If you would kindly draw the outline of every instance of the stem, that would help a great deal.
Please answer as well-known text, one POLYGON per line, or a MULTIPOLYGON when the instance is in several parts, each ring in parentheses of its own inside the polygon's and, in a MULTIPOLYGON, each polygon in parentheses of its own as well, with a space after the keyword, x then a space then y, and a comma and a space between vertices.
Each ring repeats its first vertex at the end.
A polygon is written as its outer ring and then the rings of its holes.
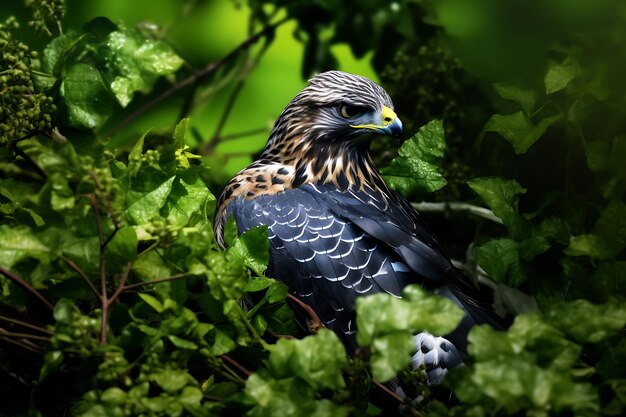
POLYGON ((91 280, 81 268, 76 265, 73 261, 63 255, 59 255, 58 257, 68 264, 72 269, 78 273, 80 277, 84 280, 96 297, 99 299, 101 298, 100 294, 91 280))
POLYGON ((318 328, 325 327, 322 321, 312 308, 310 306, 291 294, 287 294, 287 297, 298 305, 308 314, 311 320, 310 328, 318 328))
POLYGON ((43 352, 40 350, 32 347, 21 342, 2 335, 0 335, 0 340, 3 340, 7 342, 15 345, 32 352, 35 353, 40 354, 43 352))
POLYGON ((412 206, 418 210, 418 211, 431 212, 460 211, 466 211, 479 217, 481 217, 499 224, 503 224, 502 220, 495 215, 492 211, 486 208, 466 203, 458 202, 445 202, 441 203, 425 202, 419 203, 412 203, 412 206))
POLYGON ((220 135, 233 108, 237 98, 239 95, 245 83, 245 79, 241 78, 238 81, 229 98, 225 108, 219 121, 215 131, 212 137, 208 143, 205 152, 209 155, 220 140, 220 135))
POLYGON ((27 154, 21 149, 19 147, 16 142, 11 142, 11 148, 15 154, 23 158, 37 173, 41 176, 44 181, 49 177, 47 175, 39 165, 27 154))
POLYGON ((54 307, 45 297, 30 284, 22 278, 6 269, 0 266, 0 274, 4 275, 7 278, 11 280, 25 289, 36 297, 52 311, 54 307))
POLYGON ((242 365, 227 355, 221 355, 220 358, 225 361, 227 362, 236 368, 247 377, 248 377, 253 373, 250 371, 242 365))
POLYGON ((109 307, 118 297, 125 288, 125 285, 128 279, 129 274, 132 264, 133 263, 129 261, 127 263, 123 273, 122 278, 119 285, 116 290, 113 294, 108 300, 109 307))
POLYGON ((5 337, 11 337, 29 339, 47 341, 51 340, 48 337, 29 334, 30 333, 11 332, 4 329, 0 328, 0 335, 4 336, 5 337))
POLYGON ((220 139, 222 141, 234 140, 237 139, 254 135, 268 132, 269 129, 266 127, 262 127, 264 128, 259 128, 241 132, 224 135, 221 136, 220 139))
POLYGON ((98 204, 94 194, 87 194, 87 198, 89 199, 94 210, 95 215, 99 241, 100 282, 101 286, 100 291, 100 297, 102 310, 101 315, 101 329, 100 344, 106 344, 107 340, 107 323, 109 302, 107 298, 106 279, 105 250, 105 242, 103 237, 102 224, 98 204))
POLYGON ((148 281, 142 282, 126 285, 123 288, 123 290, 127 290, 136 288, 141 287, 147 285, 156 284, 169 281, 180 279, 189 276, 189 274, 183 273, 175 275, 174 275, 167 277, 165 277, 148 281))
POLYGON ((221 67, 240 53, 248 49, 262 38, 272 33, 277 27, 286 22, 289 18, 284 18, 273 24, 265 27, 261 31, 247 39, 225 56, 173 85, 168 89, 120 122, 120 123, 105 133, 105 136, 110 136, 114 134, 155 106, 168 98, 174 93, 191 84, 197 82, 201 83, 212 73, 221 67))
POLYGON ((52 332, 45 328, 35 325, 19 320, 4 316, 0 315, 0 320, 1 320, 18 325, 45 333, 49 335, 53 335, 53 332, 52 332))

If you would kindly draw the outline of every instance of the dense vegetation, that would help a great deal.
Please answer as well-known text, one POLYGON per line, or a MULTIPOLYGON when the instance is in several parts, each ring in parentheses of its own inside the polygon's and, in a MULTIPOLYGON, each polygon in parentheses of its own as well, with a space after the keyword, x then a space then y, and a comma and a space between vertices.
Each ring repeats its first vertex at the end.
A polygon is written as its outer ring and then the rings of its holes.
MULTIPOLYGON (((626 411, 626 203, 626 54, 626 9, 619 1, 603 0, 594 3, 484 0, 470 4, 461 0, 387 2, 250 0, 249 7, 249 37, 228 54, 200 66, 185 59, 185 45, 171 45, 165 28, 145 23, 134 28, 101 16, 70 28, 64 26, 65 1, 27 0, 0 24, 0 324, 0 415, 159 416, 195 415, 308 416, 379 415, 383 404, 408 415, 476 416, 623 415, 626 411), (320 325, 307 306, 291 302, 285 286, 262 275, 267 261, 267 233, 259 228, 238 238, 232 221, 227 226, 228 251, 219 251, 211 233, 215 197, 232 172, 218 146, 228 138, 221 131, 246 82, 274 40, 278 27, 296 21, 295 37, 305 45, 301 75, 338 67, 333 45, 346 42, 357 57, 371 54, 373 68, 390 94, 411 136, 395 155, 389 143, 372 144, 387 181, 421 208, 467 275, 491 284, 499 297, 498 309, 518 315, 507 333, 480 326, 471 332, 467 365, 452 372, 444 383, 454 396, 433 392, 421 382, 421 371, 407 371, 412 332, 428 330, 442 335, 456 326, 460 313, 451 303, 410 286, 403 301, 380 295, 361 299, 357 304, 360 352, 348 358, 338 338, 320 325), (211 99, 217 90, 229 92, 212 136, 205 137, 189 124, 202 100, 211 99), (174 114, 177 121, 166 129, 137 131, 137 121, 151 115, 174 114), (413 390, 404 403, 380 385, 398 375, 413 390), (308 317, 309 332, 296 325, 294 316, 308 317), (38 32, 38 38, 24 35, 24 27, 38 32)), ((180 2, 180 9, 190 13, 204 2, 180 2)))

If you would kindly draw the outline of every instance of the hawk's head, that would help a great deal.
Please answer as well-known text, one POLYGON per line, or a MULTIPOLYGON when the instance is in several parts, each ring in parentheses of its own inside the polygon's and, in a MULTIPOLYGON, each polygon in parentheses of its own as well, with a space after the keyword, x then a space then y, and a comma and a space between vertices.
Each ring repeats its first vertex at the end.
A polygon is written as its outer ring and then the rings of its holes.
POLYGON ((329 71, 318 75, 309 81, 308 85, 289 103, 278 119, 269 139, 264 156, 275 156, 290 157, 293 152, 317 153, 334 152, 359 148, 375 135, 380 134, 401 137, 403 133, 402 124, 393 109, 393 105, 389 96, 384 89, 367 78, 339 71, 329 71))

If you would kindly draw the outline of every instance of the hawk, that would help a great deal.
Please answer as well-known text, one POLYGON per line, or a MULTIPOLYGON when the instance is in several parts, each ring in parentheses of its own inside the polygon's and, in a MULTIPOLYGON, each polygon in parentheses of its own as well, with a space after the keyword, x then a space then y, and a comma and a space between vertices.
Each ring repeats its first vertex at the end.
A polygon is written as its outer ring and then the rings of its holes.
POLYGON ((410 203, 387 186, 374 165, 369 152, 369 142, 378 135, 403 136, 403 127, 385 90, 367 78, 338 71, 329 71, 318 75, 289 103, 278 118, 260 158, 238 173, 225 188, 219 200, 215 216, 215 233, 218 244, 224 248, 223 230, 226 219, 233 214, 239 234, 259 225, 267 225, 270 244, 270 260, 265 275, 284 281, 295 296, 313 308, 325 325, 337 333, 351 352, 355 347, 355 301, 357 297, 384 292, 400 298, 405 285, 416 283, 455 302, 467 313, 458 328, 444 338, 422 333, 415 336, 416 351, 412 359, 412 367, 425 366, 429 384, 439 384, 447 370, 460 364, 467 342, 467 333, 474 324, 488 323, 498 326, 490 304, 471 282, 453 266, 439 243, 410 203))

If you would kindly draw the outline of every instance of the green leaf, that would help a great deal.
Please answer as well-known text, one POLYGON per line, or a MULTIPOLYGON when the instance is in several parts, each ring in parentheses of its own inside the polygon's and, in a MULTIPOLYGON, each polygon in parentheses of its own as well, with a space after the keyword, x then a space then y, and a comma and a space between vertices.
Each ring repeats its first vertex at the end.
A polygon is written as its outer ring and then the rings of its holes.
POLYGON ((508 115, 495 114, 486 123, 483 131, 488 132, 496 132, 509 141, 518 155, 526 152, 545 132, 551 125, 563 118, 563 114, 559 114, 542 119, 538 124, 533 125, 530 120, 521 111, 508 115))
POLYGON ((572 237, 567 248, 563 251, 566 255, 573 256, 588 256, 599 259, 609 259, 613 257, 613 251, 602 238, 594 234, 584 234, 578 236, 572 237))
POLYGON ((164 369, 150 374, 148 377, 166 391, 172 393, 177 392, 187 385, 197 385, 195 380, 187 371, 180 369, 164 369))
POLYGON ((74 191, 69 187, 67 179, 60 173, 53 173, 48 179, 51 185, 51 198, 50 203, 53 210, 61 212, 74 208, 75 200, 74 191))
POLYGON ((254 271, 257 275, 262 276, 267 268, 269 260, 269 242, 267 232, 267 226, 256 227, 240 235, 233 245, 226 250, 226 255, 229 260, 236 260, 243 263, 254 271))
POLYGON ((54 350, 46 353, 44 357, 44 362, 40 370, 39 378, 39 382, 41 382, 51 375, 57 372, 61 366, 63 362, 64 357, 62 351, 58 350, 54 350))
POLYGON ((195 343, 188 340, 183 339, 174 335, 167 335, 168 339, 177 347, 181 349, 193 350, 197 350, 199 346, 195 343))
POLYGON ((483 200, 489 206, 496 216, 500 218, 509 230, 513 237, 518 238, 523 238, 527 236, 529 232, 530 226, 529 222, 518 213, 518 206, 519 196, 527 191, 515 180, 511 180, 500 177, 484 177, 470 180, 468 184, 483 200))
POLYGON ((626 248, 626 204, 617 200, 610 202, 602 212, 594 228, 594 233, 602 239, 611 250, 613 256, 616 256, 626 248))
POLYGON ((341 369, 347 365, 347 360, 344 346, 335 334, 327 329, 321 329, 317 334, 308 336, 300 340, 294 339, 280 339, 276 344, 269 347, 270 352, 267 367, 275 378, 286 378, 295 376, 305 381, 315 390, 328 389, 337 389, 345 386, 341 369))
POLYGON ((110 87, 121 106, 126 107, 130 102, 136 92, 149 93, 157 78, 162 75, 173 73, 182 65, 183 61, 168 45, 161 41, 146 38, 139 31, 132 29, 122 29, 109 34, 105 42, 106 47, 102 51, 102 59, 108 63, 107 76, 111 78, 110 87))
POLYGON ((113 110, 113 105, 99 71, 91 65, 80 63, 67 67, 60 89, 61 96, 64 98, 64 102, 67 107, 68 121, 70 126, 80 129, 94 129, 102 125, 111 114, 113 110))
POLYGON ((129 223, 133 225, 140 225, 148 223, 153 219, 160 217, 159 211, 164 205, 172 189, 176 177, 171 177, 166 180, 154 188, 145 192, 129 192, 126 202, 126 208, 123 213, 124 219, 129 223))
POLYGON ((532 89, 520 87, 519 85, 508 83, 495 83, 494 88, 500 97, 505 99, 514 101, 519 104, 526 115, 530 115, 533 111, 536 102, 537 96, 536 92, 532 89))
POLYGON ((373 377, 378 381, 383 383, 392 379, 401 371, 408 368, 412 355, 415 351, 415 343, 411 334, 406 332, 395 332, 374 338, 372 345, 372 354, 370 362, 373 377))
POLYGON ((390 165, 381 169, 381 173, 392 188, 406 196, 413 195, 417 193, 429 193, 440 189, 447 184, 440 171, 445 149, 444 131, 442 121, 435 120, 420 128, 418 132, 404 143, 398 151, 398 156, 391 161, 390 165))
POLYGON ((6 225, 0 225, 0 265, 10 268, 18 262, 24 259, 33 258, 47 262, 51 259, 52 253, 51 249, 40 241, 38 238, 33 235, 30 228, 26 226, 19 226, 12 228, 6 225))
POLYGON ((303 381, 295 378, 273 379, 264 369, 250 376, 246 382, 245 393, 249 400, 255 406, 246 414, 251 417, 324 417, 329 416, 346 417, 351 409, 337 405, 326 399, 316 398, 314 390, 303 381))
POLYGON ((584 343, 596 343, 611 335, 622 332, 626 324, 626 307, 623 303, 612 300, 605 304, 595 305, 586 300, 579 299, 575 301, 566 303, 561 303, 550 306, 546 312, 547 317, 554 326, 558 328, 577 342, 584 343))
POLYGON ((167 219, 169 224, 178 228, 187 226, 193 216, 201 216, 206 217, 204 211, 206 205, 208 201, 214 201, 215 197, 211 194, 206 185, 199 175, 200 167, 193 167, 181 173, 177 177, 160 213, 167 219))
POLYGON ((115 264, 124 265, 126 262, 135 260, 137 256, 138 239, 134 228, 128 226, 124 226, 118 230, 108 244, 106 248, 106 253, 111 263, 115 264))
POLYGON ((148 294, 142 293, 138 293, 139 297, 147 304, 160 314, 164 311, 164 307, 162 303, 154 297, 148 294))
POLYGON ((518 242, 508 238, 503 238, 499 239, 493 239, 481 245, 475 249, 475 255, 478 263, 494 281, 506 284, 513 287, 517 287, 526 281, 527 278, 520 263, 520 246, 518 242))
POLYGON ((562 63, 550 62, 549 68, 544 78, 546 94, 551 94, 566 88, 569 83, 578 76, 580 75, 581 71, 576 54, 569 54, 562 63))

